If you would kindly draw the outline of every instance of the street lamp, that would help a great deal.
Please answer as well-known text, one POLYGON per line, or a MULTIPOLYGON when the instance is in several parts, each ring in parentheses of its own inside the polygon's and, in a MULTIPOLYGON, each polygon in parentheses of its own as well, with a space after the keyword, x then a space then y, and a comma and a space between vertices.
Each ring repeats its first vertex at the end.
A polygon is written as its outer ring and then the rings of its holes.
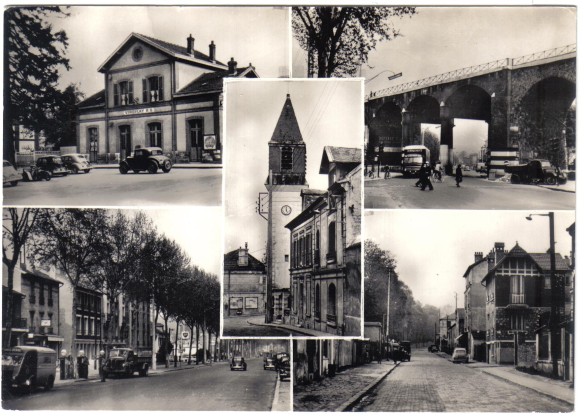
POLYGON ((560 358, 561 342, 559 336, 560 310, 563 305, 563 287, 560 283, 556 274, 555 243, 554 234, 554 213, 550 212, 546 214, 531 214, 525 218, 532 222, 532 216, 546 216, 549 218, 550 260, 550 279, 552 291, 551 304, 551 309, 549 323, 551 342, 552 369, 555 377, 559 377, 558 361, 560 358))

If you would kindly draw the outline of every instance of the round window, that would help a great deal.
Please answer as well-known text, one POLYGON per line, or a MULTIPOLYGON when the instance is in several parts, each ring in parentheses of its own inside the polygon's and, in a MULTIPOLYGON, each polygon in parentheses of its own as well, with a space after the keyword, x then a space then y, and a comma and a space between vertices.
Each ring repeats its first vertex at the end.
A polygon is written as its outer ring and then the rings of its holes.
POLYGON ((143 51, 141 47, 136 47, 133 51, 132 55, 134 60, 137 61, 141 60, 141 59, 143 55, 143 51))

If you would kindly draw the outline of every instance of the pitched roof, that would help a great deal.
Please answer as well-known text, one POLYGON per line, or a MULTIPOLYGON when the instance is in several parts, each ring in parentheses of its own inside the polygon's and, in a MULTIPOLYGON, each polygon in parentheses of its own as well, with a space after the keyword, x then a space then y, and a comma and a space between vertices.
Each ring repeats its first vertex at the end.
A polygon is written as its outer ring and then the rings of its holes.
POLYGON ((322 157, 319 174, 327 174, 329 171, 329 163, 350 164, 361 164, 362 160, 362 151, 358 148, 353 148, 329 146, 325 146, 322 157))
POLYGON ((303 138, 295 114, 290 96, 288 93, 280 115, 271 138, 271 142, 288 143, 298 143, 303 142, 303 138))
POLYGON ((141 41, 158 50, 164 54, 179 60, 190 62, 196 62, 205 64, 216 67, 221 67, 225 68, 226 64, 216 60, 212 60, 209 56, 195 49, 192 54, 188 53, 186 46, 182 46, 178 45, 148 36, 133 32, 123 42, 106 60, 98 69, 99 72, 104 72, 117 59, 126 51, 130 44, 131 40, 136 39, 141 41))
POLYGON ((253 256, 248 253, 248 259, 249 261, 247 266, 238 266, 239 248, 224 255, 224 271, 253 271, 266 272, 266 268, 264 264, 253 256))
MULTIPOLYGON (((543 271, 551 271, 550 253, 529 253, 529 255, 537 264, 543 271)), ((563 257, 559 253, 555 253, 555 263, 556 271, 562 271, 566 272, 571 270, 568 260, 563 257)))
POLYGON ((95 107, 103 107, 105 104, 105 90, 101 90, 93 95, 78 103, 78 107, 82 108, 95 107))
POLYGON ((229 70, 225 70, 213 72, 205 73, 195 79, 176 93, 176 95, 199 93, 204 93, 218 91, 222 91, 224 78, 241 78, 245 77, 250 78, 257 78, 259 77, 252 66, 237 68, 235 74, 230 74, 229 70))

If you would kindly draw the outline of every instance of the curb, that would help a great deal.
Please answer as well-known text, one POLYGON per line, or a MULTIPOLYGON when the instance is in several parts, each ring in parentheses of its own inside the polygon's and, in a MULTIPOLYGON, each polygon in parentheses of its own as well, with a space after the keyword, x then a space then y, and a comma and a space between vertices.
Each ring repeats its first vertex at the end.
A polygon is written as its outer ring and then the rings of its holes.
POLYGON ((351 411, 350 408, 358 402, 365 395, 372 390, 398 366, 400 364, 395 364, 391 369, 382 375, 363 390, 350 398, 350 399, 334 410, 336 412, 351 411))
POLYGON ((546 186, 538 184, 537 185, 538 187, 546 189, 553 191, 563 192, 570 193, 576 193, 576 191, 569 190, 557 188, 553 188, 553 186, 546 186))
MULTIPOLYGON (((258 326, 271 327, 280 329, 294 332, 302 334, 306 336, 319 337, 321 336, 305 331, 305 329, 301 328, 290 329, 290 328, 275 324, 269 323, 264 323, 260 324, 247 321, 248 324, 258 326)), ((324 336, 328 336, 331 334, 324 334, 324 336)))
POLYGON ((529 389, 551 399, 559 401, 574 407, 574 403, 558 397, 549 393, 540 390, 520 383, 514 381, 505 377, 491 373, 480 368, 477 368, 482 372, 486 374, 506 382, 529 389))
POLYGON ((278 405, 279 397, 280 379, 277 375, 276 381, 274 395, 271 407, 271 412, 276 411, 277 405, 278 405))

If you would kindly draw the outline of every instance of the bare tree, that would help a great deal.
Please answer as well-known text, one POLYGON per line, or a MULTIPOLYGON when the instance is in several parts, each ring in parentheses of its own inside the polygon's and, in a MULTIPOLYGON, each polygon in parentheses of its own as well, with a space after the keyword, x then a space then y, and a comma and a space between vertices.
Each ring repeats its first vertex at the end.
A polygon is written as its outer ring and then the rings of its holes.
POLYGON ((35 225, 40 209, 28 208, 21 209, 17 208, 5 208, 3 211, 3 241, 2 250, 3 262, 7 269, 7 297, 5 301, 5 309, 3 312, 5 319, 5 331, 4 335, 3 346, 7 347, 11 345, 12 320, 14 316, 13 290, 14 284, 14 271, 19 260, 22 249, 35 225))
POLYGON ((377 42, 391 39, 399 36, 399 32, 392 24, 391 18, 400 18, 404 16, 411 16, 417 12, 414 7, 293 7, 293 33, 302 48, 308 52, 308 76, 315 72, 319 78, 338 76, 354 76, 361 64, 367 62, 369 53, 376 48, 377 42))

